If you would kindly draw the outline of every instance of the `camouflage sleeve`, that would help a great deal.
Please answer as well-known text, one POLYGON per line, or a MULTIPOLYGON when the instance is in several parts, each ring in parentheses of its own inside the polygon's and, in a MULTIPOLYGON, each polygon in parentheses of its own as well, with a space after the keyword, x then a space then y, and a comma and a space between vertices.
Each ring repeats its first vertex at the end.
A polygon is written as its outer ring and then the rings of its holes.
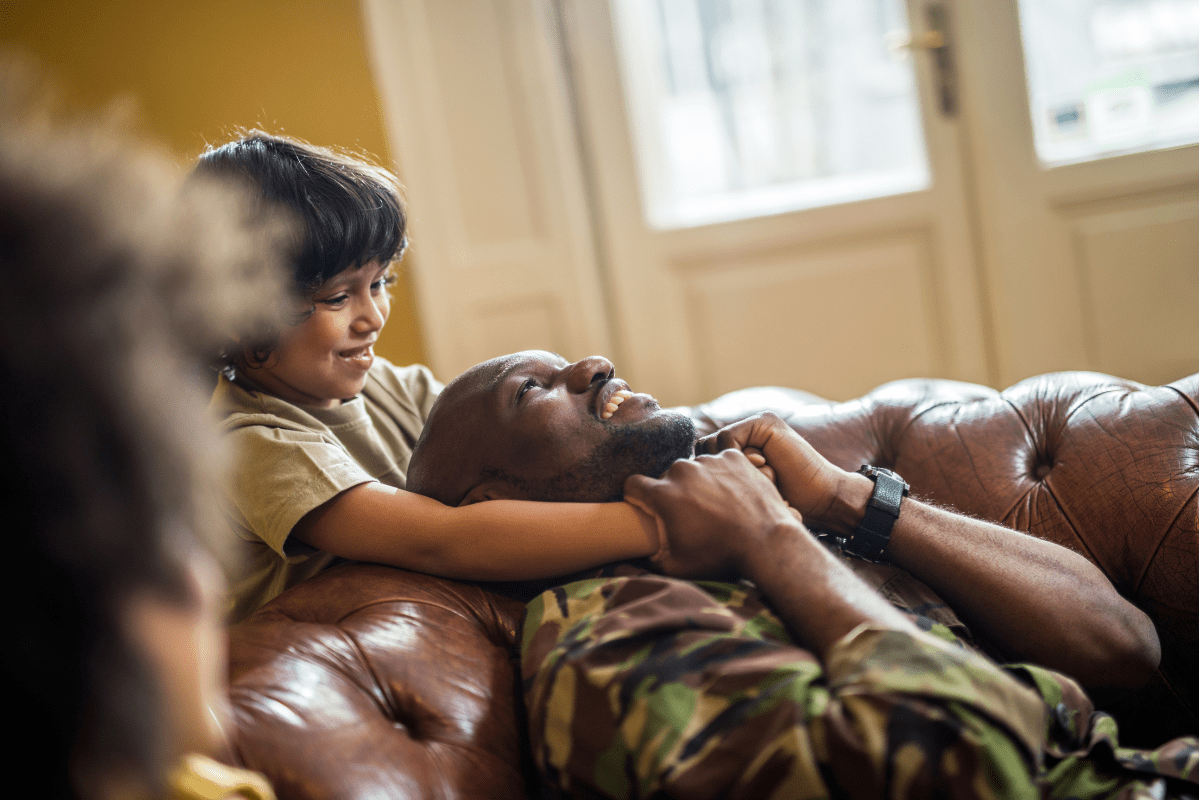
POLYGON ((1036 692, 977 654, 928 636, 861 626, 836 645, 825 669, 809 652, 788 643, 781 623, 752 595, 736 587, 707 587, 653 575, 582 581, 544 593, 528 606, 522 646, 524 682, 534 756, 549 782, 577 795, 619 798, 751 798, 968 796, 1006 798, 1036 796, 1046 709, 1036 692))
POLYGON ((1011 673, 1038 691, 1049 712, 1046 716, 1044 765, 1041 780, 1045 787, 1044 796, 1054 798, 1143 797, 1147 798, 1196 797, 1200 763, 1196 736, 1173 739, 1154 749, 1137 749, 1119 746, 1116 721, 1110 715, 1097 711, 1078 683, 1063 674, 1029 664, 1006 666, 1011 673))

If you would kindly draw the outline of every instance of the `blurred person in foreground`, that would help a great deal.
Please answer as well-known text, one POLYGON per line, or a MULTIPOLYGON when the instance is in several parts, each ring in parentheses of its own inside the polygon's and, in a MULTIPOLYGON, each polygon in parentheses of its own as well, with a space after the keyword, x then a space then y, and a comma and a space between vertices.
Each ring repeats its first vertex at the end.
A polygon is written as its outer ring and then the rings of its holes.
POLYGON ((9 750, 10 775, 25 774, 38 798, 272 797, 262 776, 224 766, 200 754, 221 753, 225 657, 218 608, 223 590, 221 571, 207 544, 212 503, 202 493, 215 462, 197 369, 222 332, 250 312, 244 302, 274 283, 276 224, 252 224, 221 189, 183 182, 168 160, 132 140, 119 123, 67 120, 54 110, 35 79, 23 68, 0 63, 0 343, 3 473, 0 483, 0 514, 6 522, 12 571, 0 591, 10 621, 1 671, 18 744, 9 750))

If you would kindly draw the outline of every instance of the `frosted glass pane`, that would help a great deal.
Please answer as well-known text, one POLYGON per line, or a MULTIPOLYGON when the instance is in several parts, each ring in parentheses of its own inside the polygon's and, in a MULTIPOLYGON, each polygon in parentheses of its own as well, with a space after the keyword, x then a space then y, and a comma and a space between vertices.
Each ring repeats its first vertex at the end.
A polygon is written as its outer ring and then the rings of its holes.
POLYGON ((1045 166, 1090 160, 1114 154, 1176 146, 1197 141, 1200 8, 1199 0, 1020 0, 1020 13, 1032 118, 1038 157, 1045 166))
POLYGON ((659 230, 732 220, 923 189, 929 181, 911 60, 886 44, 908 31, 901 0, 616 0, 613 7, 627 106, 633 129, 646 221, 659 230))

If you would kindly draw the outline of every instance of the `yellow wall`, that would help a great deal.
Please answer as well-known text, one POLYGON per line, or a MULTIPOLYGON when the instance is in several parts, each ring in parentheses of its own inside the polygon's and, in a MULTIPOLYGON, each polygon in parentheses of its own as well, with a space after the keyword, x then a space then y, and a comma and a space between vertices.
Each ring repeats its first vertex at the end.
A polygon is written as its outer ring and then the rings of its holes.
MULTIPOLYGON (((105 2, 0 2, 0 46, 32 57, 71 100, 95 107, 126 96, 134 99, 142 126, 174 152, 185 169, 206 144, 227 141, 237 127, 261 127, 269 131, 297 136, 321 145, 338 145, 371 153, 391 165, 374 85, 367 61, 359 4, 354 0, 218 0, 202 3, 191 0, 109 0, 105 2)), ((403 274, 395 289, 391 320, 381 336, 377 352, 398 364, 424 360, 408 274, 403 274)))

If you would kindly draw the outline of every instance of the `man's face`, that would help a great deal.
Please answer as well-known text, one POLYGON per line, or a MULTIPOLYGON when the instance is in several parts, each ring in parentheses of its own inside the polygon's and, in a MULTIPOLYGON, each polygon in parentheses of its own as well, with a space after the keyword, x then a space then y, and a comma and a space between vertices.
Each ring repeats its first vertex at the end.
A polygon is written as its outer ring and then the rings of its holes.
POLYGON ((431 483, 454 482, 446 468, 477 478, 473 486, 432 494, 447 502, 458 502, 465 491, 467 502, 501 496, 560 501, 600 501, 620 498, 625 478, 633 474, 660 475, 674 460, 690 456, 694 445, 694 426, 688 417, 661 409, 654 397, 631 392, 607 358, 591 357, 572 364, 549 352, 527 351, 477 365, 449 385, 432 416, 410 472, 411 489, 418 492, 431 483))

